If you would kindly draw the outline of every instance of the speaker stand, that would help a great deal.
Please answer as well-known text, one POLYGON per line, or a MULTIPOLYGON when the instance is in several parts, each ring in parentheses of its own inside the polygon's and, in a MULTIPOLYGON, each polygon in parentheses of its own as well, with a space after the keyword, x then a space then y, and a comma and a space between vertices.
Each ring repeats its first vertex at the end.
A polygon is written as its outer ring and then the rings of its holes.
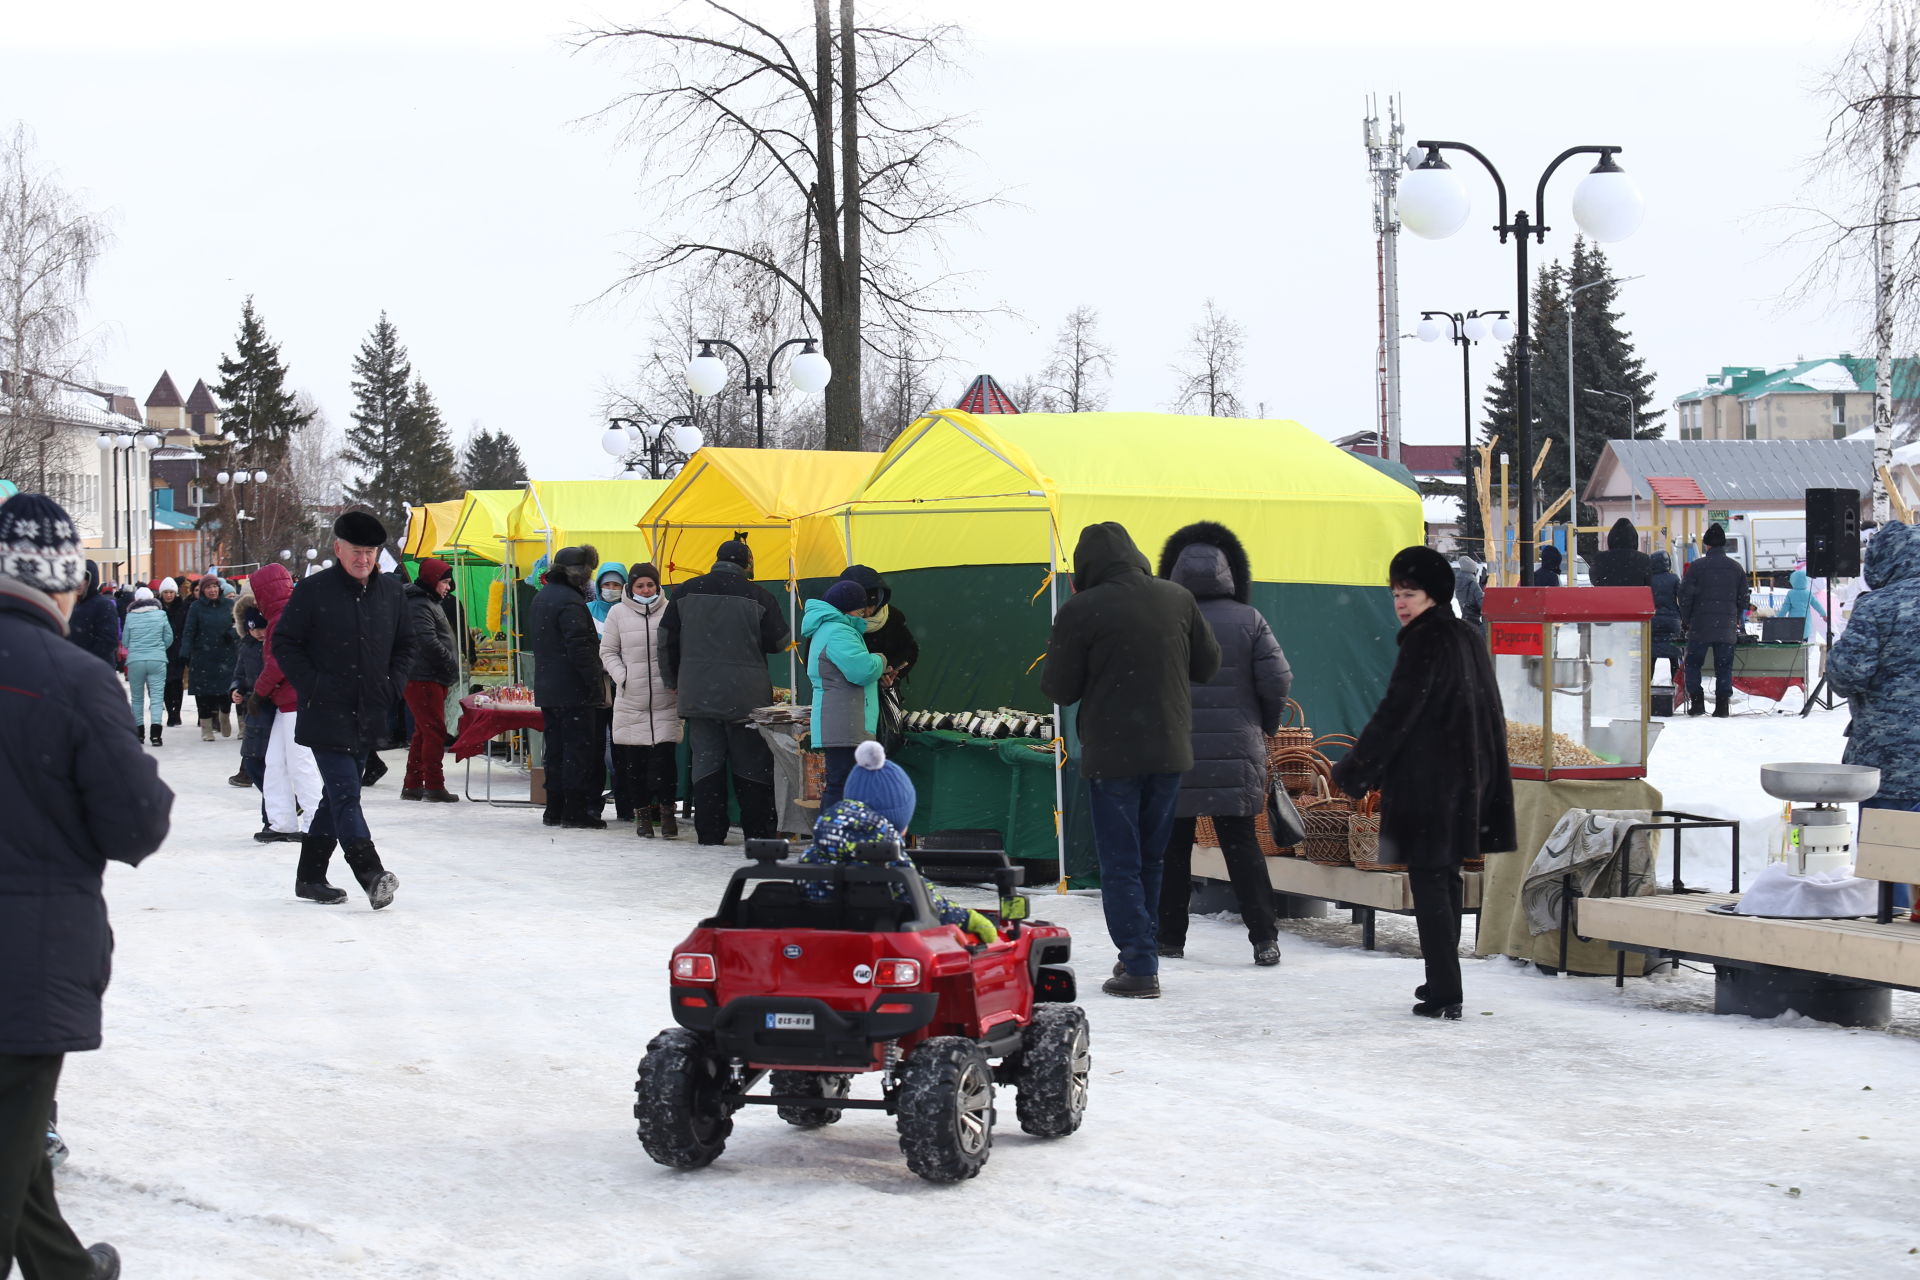
POLYGON ((1825 578, 1823 590, 1826 597, 1824 613, 1826 644, 1822 652, 1822 674, 1808 696, 1799 716, 1804 719, 1817 707, 1823 710, 1832 710, 1842 705, 1843 700, 1834 695, 1829 682, 1827 668, 1833 644, 1832 620, 1831 614, 1835 604, 1831 578, 1825 578))

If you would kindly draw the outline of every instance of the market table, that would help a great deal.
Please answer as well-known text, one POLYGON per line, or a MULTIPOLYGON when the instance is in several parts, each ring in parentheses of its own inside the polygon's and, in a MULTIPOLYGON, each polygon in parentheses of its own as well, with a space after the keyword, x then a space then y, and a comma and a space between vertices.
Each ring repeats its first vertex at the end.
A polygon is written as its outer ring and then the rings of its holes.
POLYGON ((497 801, 492 798, 491 781, 493 758, 487 751, 487 743, 501 734, 521 730, 544 730, 544 718, 539 708, 531 704, 477 704, 479 694, 460 698, 461 715, 453 744, 454 759, 468 762, 465 789, 466 798, 500 806, 529 804, 533 801, 497 801), (487 789, 482 798, 471 795, 471 757, 482 755, 486 762, 487 789))
MULTIPOLYGON (((1803 642, 1748 642, 1737 643, 1731 685, 1743 693, 1776 702, 1782 699, 1788 689, 1797 686, 1806 689, 1808 672, 1807 644, 1803 642)), ((1703 679, 1715 670, 1712 650, 1708 649, 1702 664, 1703 679)))
MULTIPOLYGON (((1560 965, 1560 936, 1557 930, 1537 935, 1530 933, 1526 913, 1519 906, 1523 883, 1542 845, 1563 816, 1572 808, 1653 811, 1665 807, 1661 793, 1643 779, 1545 781, 1517 779, 1513 782, 1517 841, 1517 851, 1487 854, 1481 881, 1480 920, 1473 953, 1479 956, 1503 954, 1554 967, 1560 965)), ((1617 956, 1605 941, 1584 942, 1571 938, 1566 963, 1570 972, 1614 975, 1617 956)), ((1636 958, 1629 960, 1628 976, 1640 976, 1636 958)))
POLYGON ((1055 757, 1052 751, 1032 749, 1046 744, 1031 738, 983 740, 950 730, 909 732, 896 761, 914 782, 918 797, 913 827, 917 835, 946 830, 993 830, 1002 834, 1006 853, 1013 858, 1053 863, 1059 855, 1054 823, 1055 757))

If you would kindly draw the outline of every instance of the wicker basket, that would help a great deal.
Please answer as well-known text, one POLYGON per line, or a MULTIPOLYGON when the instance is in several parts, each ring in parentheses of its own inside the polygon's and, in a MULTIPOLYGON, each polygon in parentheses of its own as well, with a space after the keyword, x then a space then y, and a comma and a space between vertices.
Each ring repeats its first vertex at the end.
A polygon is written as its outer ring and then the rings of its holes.
POLYGON ((1280 728, 1269 740, 1269 754, 1288 748, 1302 748, 1311 746, 1314 739, 1313 731, 1307 726, 1303 708, 1297 701, 1290 699, 1286 701, 1280 728))
MULTIPOLYGON (((1293 857, 1299 854, 1298 846, 1283 846, 1276 843, 1272 836, 1263 798, 1261 808, 1254 818, 1254 828, 1258 848, 1263 855, 1269 857, 1293 857)), ((1201 817, 1196 820, 1196 844, 1203 847, 1219 847, 1217 830, 1209 817, 1201 817)), ((1274 766, 1272 762, 1280 753, 1275 751, 1269 762, 1270 775, 1274 766)))
POLYGON ((1301 802, 1299 808, 1306 836, 1299 854, 1306 860, 1325 865, 1345 865, 1351 862, 1349 821, 1354 811, 1354 804, 1344 797, 1329 795, 1325 779, 1316 779, 1315 785, 1319 794, 1301 802))
POLYGON ((1360 801, 1355 813, 1349 818, 1349 839, 1352 862, 1357 869, 1372 872, 1399 872, 1407 869, 1405 864, 1385 862, 1379 858, 1380 826, 1380 794, 1373 791, 1360 801))

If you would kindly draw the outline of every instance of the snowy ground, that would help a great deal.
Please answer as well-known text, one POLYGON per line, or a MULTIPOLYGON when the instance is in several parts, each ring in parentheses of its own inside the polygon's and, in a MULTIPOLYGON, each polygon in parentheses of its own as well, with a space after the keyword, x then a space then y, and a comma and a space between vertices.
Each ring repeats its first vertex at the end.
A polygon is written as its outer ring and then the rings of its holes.
MULTIPOLYGON (((1467 961, 1468 1016, 1458 1024, 1425 1023, 1406 1012, 1420 972, 1408 922, 1386 920, 1376 954, 1337 920, 1293 922, 1282 969, 1255 970, 1236 923, 1197 921, 1186 960, 1167 963, 1164 1000, 1136 1004, 1088 994, 1096 1061, 1092 1108, 1079 1135, 1049 1144, 1019 1134, 1006 1095, 993 1159, 975 1182, 934 1188, 906 1171, 885 1116, 856 1112, 825 1132, 797 1133, 764 1109, 742 1113, 722 1160, 695 1174, 655 1167, 632 1136, 632 1071, 648 1037, 668 1022, 663 965, 671 946, 714 902, 734 855, 621 833, 548 832, 533 811, 399 803, 397 769, 368 799, 372 826, 402 888, 393 909, 317 908, 291 898, 292 847, 255 845, 252 794, 227 787, 237 747, 176 731, 159 759, 178 796, 171 842, 141 869, 113 868, 107 885, 120 941, 104 1051, 70 1056, 60 1102, 74 1158, 59 1179, 65 1209, 85 1238, 117 1241, 133 1278, 451 1277, 803 1277, 855 1274, 1112 1276, 1828 1276, 1920 1274, 1919 1167, 1909 1126, 1920 1114, 1920 1000, 1897 996, 1894 1030, 1875 1033, 1712 1017, 1710 976, 1630 983, 1544 978, 1507 960, 1467 961)), ((1756 866, 1776 808, 1751 779, 1763 759, 1837 757, 1840 714, 1673 722, 1655 758, 1671 806, 1746 819, 1756 866)), ((1081 938, 1080 972, 1094 987, 1109 955, 1091 894, 1038 902, 1081 938)))

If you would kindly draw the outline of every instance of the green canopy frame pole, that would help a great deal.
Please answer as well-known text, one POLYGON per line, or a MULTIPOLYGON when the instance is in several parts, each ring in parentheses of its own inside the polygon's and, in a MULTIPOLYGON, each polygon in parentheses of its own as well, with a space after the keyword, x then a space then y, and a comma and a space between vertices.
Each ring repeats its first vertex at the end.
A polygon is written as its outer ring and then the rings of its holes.
MULTIPOLYGON (((1055 813, 1056 841, 1059 875, 1056 891, 1063 894, 1069 890, 1065 838, 1064 788, 1065 740, 1063 709, 1058 703, 1053 703, 1053 724, 1056 732, 1054 745, 1055 759, 1055 813)), ((1048 585, 1050 605, 1050 636, 1052 620, 1057 616, 1060 603, 1058 577, 1061 555, 1058 531, 1050 511, 1047 516, 1049 538, 1049 566, 1048 585)))

